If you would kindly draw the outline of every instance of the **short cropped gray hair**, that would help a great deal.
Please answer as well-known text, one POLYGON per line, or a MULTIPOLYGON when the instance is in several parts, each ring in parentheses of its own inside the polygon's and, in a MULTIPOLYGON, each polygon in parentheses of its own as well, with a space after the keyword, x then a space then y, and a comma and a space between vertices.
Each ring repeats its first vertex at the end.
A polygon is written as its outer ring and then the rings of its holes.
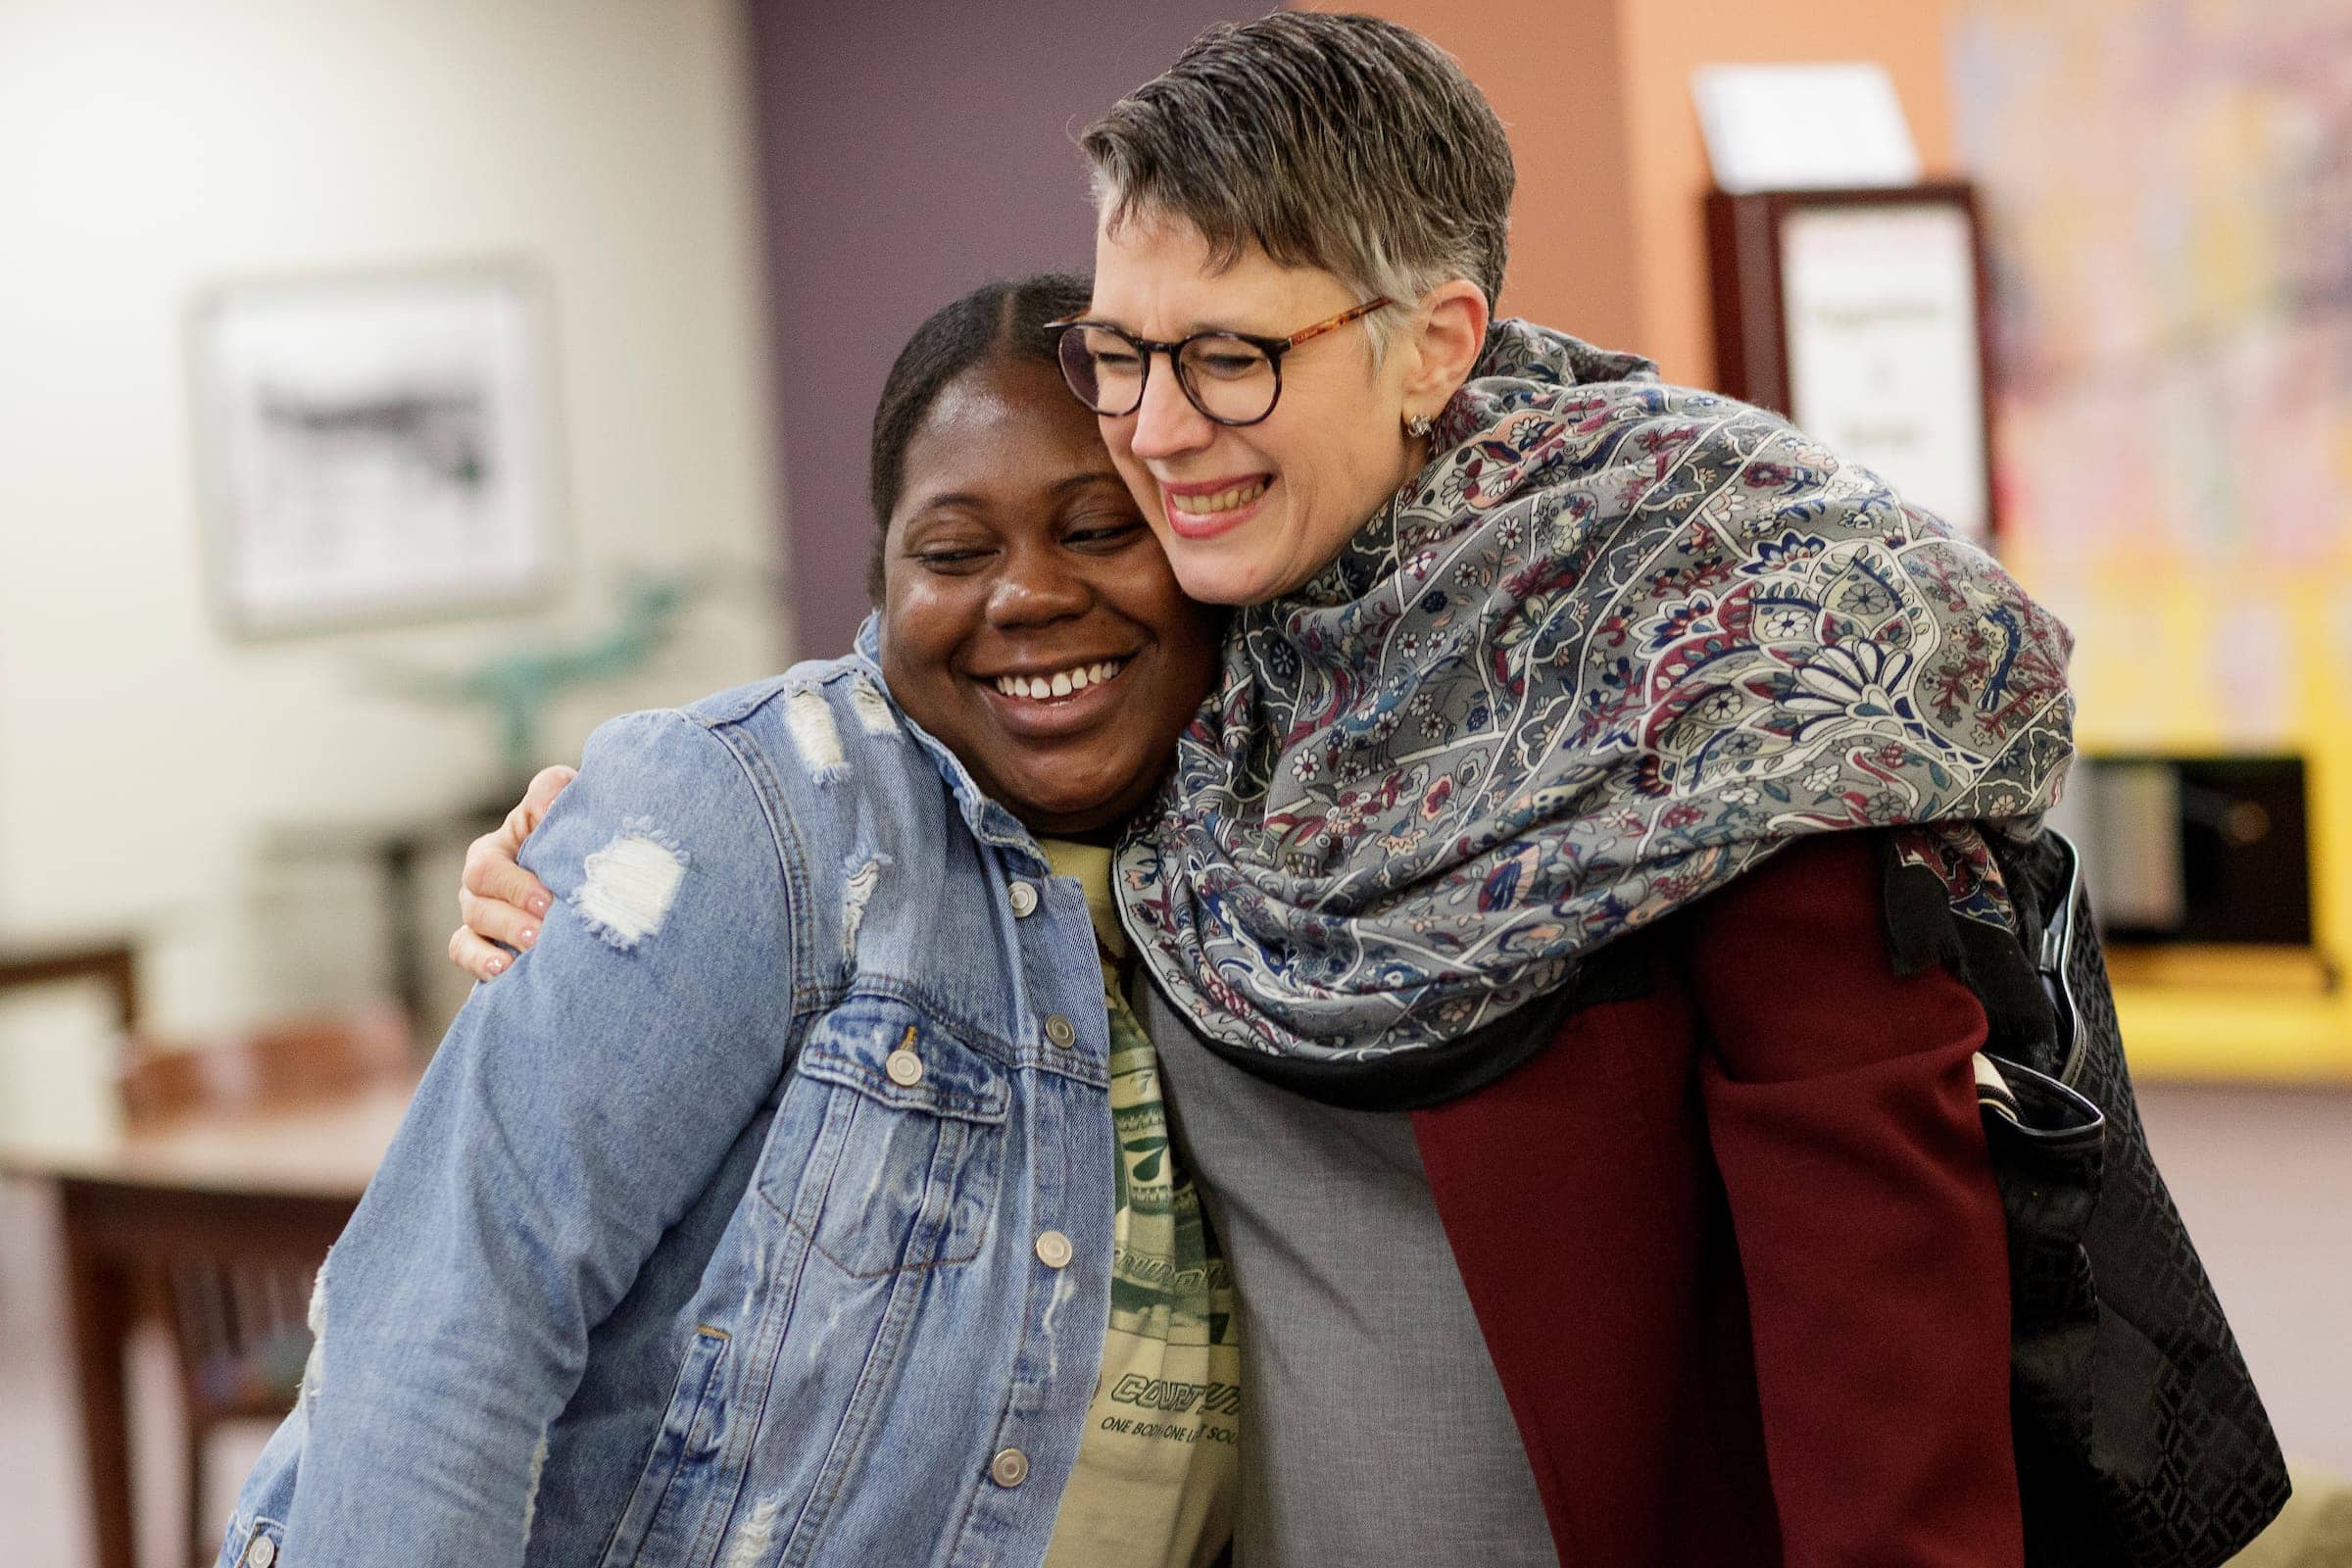
MULTIPOLYGON (((1081 136, 1102 220, 1114 229, 1132 219, 1180 218, 1200 229, 1219 267, 1233 264, 1252 242, 1283 266, 1317 266, 1340 276, 1365 299, 1386 296, 1408 306, 1456 276, 1476 282, 1493 308, 1502 287, 1515 172, 1507 137, 1492 107, 1451 56, 1409 28, 1370 16, 1281 12, 1248 24, 1220 24, 1203 33, 1170 69, 1118 102, 1081 136)), ((1383 312, 1371 318, 1376 348, 1409 320, 1404 313, 1383 312)))

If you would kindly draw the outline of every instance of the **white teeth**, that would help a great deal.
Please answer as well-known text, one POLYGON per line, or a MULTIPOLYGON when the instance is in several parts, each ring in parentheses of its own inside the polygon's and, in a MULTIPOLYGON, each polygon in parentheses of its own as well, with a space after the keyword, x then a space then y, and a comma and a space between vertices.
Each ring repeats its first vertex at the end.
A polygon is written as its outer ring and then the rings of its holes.
POLYGON ((1035 701, 1058 699, 1108 681, 1123 668, 1124 660, 1101 662, 1056 672, 1049 676, 1029 676, 1014 674, 997 677, 993 684, 1004 695, 1035 701))
POLYGON ((1221 491, 1204 495, 1169 496, 1176 509, 1191 514, 1206 514, 1233 509, 1252 502, 1267 489, 1268 480, 1254 479, 1221 491))

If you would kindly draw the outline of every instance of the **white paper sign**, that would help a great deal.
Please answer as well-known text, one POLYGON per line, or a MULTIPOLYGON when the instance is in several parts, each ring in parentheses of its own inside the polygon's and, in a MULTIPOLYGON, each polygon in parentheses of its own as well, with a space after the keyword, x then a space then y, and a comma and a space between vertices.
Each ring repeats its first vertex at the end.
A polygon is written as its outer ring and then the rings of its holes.
POLYGON ((1716 185, 1728 192, 1915 184, 1921 177, 1921 164, 1892 81, 1883 67, 1865 63, 1806 65, 1711 65, 1694 70, 1692 90, 1716 185))
POLYGON ((1975 265, 1967 215, 1954 205, 1875 205, 1792 211, 1783 220, 1781 260, 1792 421, 1831 449, 1881 473, 1908 501, 1936 513, 1967 538, 1984 541, 1989 525, 1975 265))

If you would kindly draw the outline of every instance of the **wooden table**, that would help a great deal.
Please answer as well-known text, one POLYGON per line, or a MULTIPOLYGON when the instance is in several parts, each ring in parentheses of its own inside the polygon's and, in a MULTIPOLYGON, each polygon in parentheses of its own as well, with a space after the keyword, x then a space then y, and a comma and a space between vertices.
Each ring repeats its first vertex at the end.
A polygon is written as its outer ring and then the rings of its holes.
POLYGON ((397 1128, 415 1086, 409 1083, 371 1089, 348 1098, 240 1115, 208 1115, 111 1139, 68 1146, 0 1145, 0 1173, 56 1181, 61 1191, 68 1298, 97 1568, 134 1568, 129 1432, 124 1361, 141 1282, 176 1258, 321 1258, 343 1227, 397 1128))

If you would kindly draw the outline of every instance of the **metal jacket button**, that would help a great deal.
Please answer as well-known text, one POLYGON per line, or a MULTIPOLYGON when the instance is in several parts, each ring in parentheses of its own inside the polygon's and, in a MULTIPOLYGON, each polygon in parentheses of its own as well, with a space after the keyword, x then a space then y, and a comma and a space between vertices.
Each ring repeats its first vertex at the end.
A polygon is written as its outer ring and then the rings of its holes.
POLYGON ((1073 1254, 1072 1245, 1066 1236, 1057 1230, 1048 1229, 1040 1234, 1035 1243, 1036 1255, 1050 1268, 1059 1270, 1069 1263, 1073 1254))
POLYGON ((247 1551, 245 1560, 254 1568, 270 1568, 276 1556, 275 1543, 266 1536, 257 1536, 247 1551))
POLYGON ((886 1072, 894 1082, 904 1087, 911 1087, 920 1081, 924 1072, 922 1060, 911 1051, 901 1047, 889 1054, 885 1061, 886 1072))
POLYGON ((1030 883, 1016 880, 1011 883, 1008 890, 1008 900, 1013 913, 1016 917, 1025 918, 1035 911, 1040 900, 1036 888, 1030 883))
POLYGON ((1007 1447, 1001 1450, 993 1457, 990 1468, 990 1476, 1000 1486, 1007 1489, 1019 1487, 1027 1478, 1029 1471, 1029 1461, 1025 1453, 1015 1447, 1007 1447))
POLYGON ((1076 1033, 1073 1025, 1065 1016, 1058 1014, 1049 1014, 1044 1021, 1045 1035, 1055 1048, 1067 1049, 1075 1045, 1076 1033))

